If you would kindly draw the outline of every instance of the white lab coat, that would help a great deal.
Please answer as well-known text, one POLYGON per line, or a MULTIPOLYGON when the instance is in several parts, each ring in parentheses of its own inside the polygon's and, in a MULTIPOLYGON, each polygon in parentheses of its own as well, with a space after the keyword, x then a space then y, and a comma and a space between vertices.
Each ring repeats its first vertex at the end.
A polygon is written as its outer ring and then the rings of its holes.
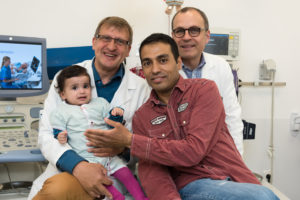
MULTIPOLYGON (((225 120, 230 133, 235 143, 237 148, 241 155, 243 155, 243 124, 241 118, 241 108, 237 98, 234 85, 233 76, 231 69, 228 63, 221 57, 206 53, 203 53, 206 63, 202 70, 202 78, 204 78, 215 81, 215 82, 218 87, 221 97, 222 97, 226 115, 226 119, 225 120)), ((187 77, 184 71, 180 69, 180 73, 184 78, 188 78, 187 77)))
MULTIPOLYGON (((58 140, 54 138, 49 120, 49 114, 53 111, 57 104, 62 102, 54 86, 56 83, 56 75, 52 83, 48 93, 48 96, 45 101, 43 113, 40 121, 38 143, 42 153, 49 163, 44 173, 39 176, 34 182, 28 199, 32 199, 42 187, 45 180, 54 175, 61 172, 56 168, 56 163, 63 153, 72 148, 67 144, 63 145, 59 144, 58 140)), ((118 106, 124 108, 124 118, 126 121, 126 126, 131 132, 132 128, 132 118, 135 112, 148 98, 151 90, 146 81, 138 76, 131 72, 125 66, 125 73, 121 83, 112 100, 110 104, 112 108, 113 107, 118 106)), ((86 68, 92 80, 94 80, 93 72, 92 67, 92 60, 88 60, 84 62, 77 64, 86 68)), ((92 87, 92 97, 97 97, 97 93, 94 81, 91 81, 92 87)))

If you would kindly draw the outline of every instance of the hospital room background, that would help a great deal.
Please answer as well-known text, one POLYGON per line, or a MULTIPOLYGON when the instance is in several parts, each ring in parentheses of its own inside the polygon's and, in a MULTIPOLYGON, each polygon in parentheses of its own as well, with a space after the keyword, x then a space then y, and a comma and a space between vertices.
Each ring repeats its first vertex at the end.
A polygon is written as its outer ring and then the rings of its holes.
MULTIPOLYGON (((299 186, 300 174, 300 132, 291 130, 292 123, 295 129, 299 128, 300 118, 300 94, 299 90, 300 82, 300 43, 299 36, 300 28, 298 20, 300 16, 299 9, 300 5, 299 1, 293 0, 280 1, 276 0, 253 0, 249 1, 233 0, 222 1, 218 0, 185 0, 182 7, 193 6, 201 9, 207 14, 211 28, 235 29, 239 31, 239 58, 233 62, 232 67, 236 70, 242 86, 239 89, 239 99, 242 109, 242 118, 248 122, 256 125, 255 134, 255 139, 244 140, 244 159, 249 168, 264 179, 272 173, 272 185, 290 199, 296 200, 300 198, 299 186), (267 80, 261 80, 259 76, 261 64, 270 58, 273 62, 275 71, 274 86, 267 80), (291 115, 297 116, 291 121, 291 115), (273 151, 269 146, 273 142, 273 151), (274 140, 270 139, 272 134, 274 140)), ((6 1, 0 0, 1 9, 0 35, 12 35, 47 38, 47 48, 90 46, 97 23, 105 17, 115 15, 125 18, 132 25, 134 33, 132 48, 128 60, 128 67, 134 67, 139 66, 138 53, 139 44, 145 37, 154 32, 170 33, 169 25, 175 10, 169 15, 165 14, 166 4, 164 0, 89 0, 85 1, 77 0, 12 0, 6 1)), ((0 183, 8 182, 9 178, 13 181, 32 181, 38 176, 42 169, 40 165, 30 162, 20 163, 0 163, 0 183), (11 174, 8 178, 8 169, 11 174)), ((4 194, 0 193, 0 199, 4 194)))

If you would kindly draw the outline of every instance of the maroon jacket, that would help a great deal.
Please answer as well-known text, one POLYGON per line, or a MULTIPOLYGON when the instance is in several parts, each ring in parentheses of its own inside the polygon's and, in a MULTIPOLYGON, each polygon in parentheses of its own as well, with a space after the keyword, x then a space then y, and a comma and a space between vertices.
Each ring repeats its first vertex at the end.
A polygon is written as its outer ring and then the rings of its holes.
POLYGON ((140 159, 138 174, 142 184, 149 198, 154 200, 165 199, 180 199, 179 190, 192 181, 203 178, 220 179, 224 179, 230 177, 233 181, 259 184, 259 182, 245 164, 242 159, 227 128, 225 121, 225 114, 223 104, 216 85, 213 81, 202 79, 183 79, 181 76, 172 93, 167 105, 162 104, 157 98, 155 91, 152 91, 151 95, 147 102, 138 109, 133 118, 133 130, 134 134, 131 146, 131 153, 140 159))

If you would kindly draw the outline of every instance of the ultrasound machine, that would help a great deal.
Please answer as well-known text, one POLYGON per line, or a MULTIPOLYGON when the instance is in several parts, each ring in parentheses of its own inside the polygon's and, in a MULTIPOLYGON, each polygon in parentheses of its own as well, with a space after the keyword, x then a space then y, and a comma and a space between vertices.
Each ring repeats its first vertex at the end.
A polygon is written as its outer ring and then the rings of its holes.
MULTIPOLYGON (((46 94, 49 88, 49 82, 47 72, 46 47, 46 39, 40 38, 13 36, 0 35, 0 59, 2 63, 3 57, 9 57, 11 66, 17 66, 26 62, 27 69, 23 71, 11 71, 11 79, 14 79, 12 87, 7 87, 0 84, 0 166, 8 163, 41 162, 45 161, 37 145, 38 129, 38 124, 40 112, 43 108, 41 97, 46 94)), ((14 188, 14 184, 20 184, 20 182, 14 182, 11 180, 7 183, 0 183, 0 197, 6 187, 10 187, 14 188)), ((3 68, 1 64, 0 73, 0 82, 4 81, 7 72, 2 72, 3 68)))

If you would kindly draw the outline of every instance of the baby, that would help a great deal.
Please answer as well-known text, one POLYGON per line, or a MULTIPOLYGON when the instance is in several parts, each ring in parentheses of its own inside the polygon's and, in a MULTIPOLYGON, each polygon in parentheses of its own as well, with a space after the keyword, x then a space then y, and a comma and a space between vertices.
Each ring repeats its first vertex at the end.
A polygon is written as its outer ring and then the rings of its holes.
MULTIPOLYGON (((148 199, 144 194, 139 184, 131 172, 127 167, 122 159, 117 156, 111 157, 97 157, 87 151, 86 140, 83 134, 86 129, 109 129, 108 125, 104 122, 104 118, 110 113, 110 118, 121 123, 123 120, 123 109, 117 107, 109 111, 110 105, 104 98, 91 98, 91 82, 90 77, 85 68, 75 65, 63 69, 57 78, 57 83, 56 87, 61 98, 64 102, 53 111, 50 116, 50 121, 53 128, 54 137, 62 144, 68 143, 72 148, 76 152, 85 159, 93 163, 101 163, 107 170, 108 175, 112 176, 119 180, 127 189, 134 199, 139 200, 144 200, 148 199)), ((110 186, 106 186, 112 195, 114 200, 125 199, 125 197, 112 185, 110 186)))

